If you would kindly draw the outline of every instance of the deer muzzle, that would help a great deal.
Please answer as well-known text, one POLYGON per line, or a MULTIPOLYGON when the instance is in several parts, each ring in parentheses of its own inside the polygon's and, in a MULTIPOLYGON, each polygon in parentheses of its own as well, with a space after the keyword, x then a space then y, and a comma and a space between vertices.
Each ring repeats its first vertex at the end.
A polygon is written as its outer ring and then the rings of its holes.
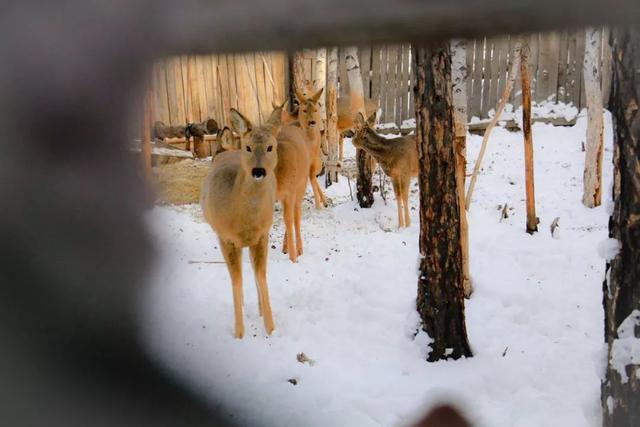
POLYGON ((253 168, 251 172, 252 177, 257 181, 261 181, 266 175, 266 171, 265 168, 253 168))

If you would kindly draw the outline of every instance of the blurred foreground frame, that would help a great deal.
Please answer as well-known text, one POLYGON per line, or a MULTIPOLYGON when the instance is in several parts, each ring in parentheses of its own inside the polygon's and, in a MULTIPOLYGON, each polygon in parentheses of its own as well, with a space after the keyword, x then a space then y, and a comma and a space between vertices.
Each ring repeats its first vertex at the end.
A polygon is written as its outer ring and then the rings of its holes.
POLYGON ((154 255, 141 215, 151 202, 140 177, 140 165, 125 151, 129 124, 141 97, 145 74, 153 60, 172 54, 233 52, 403 41, 417 44, 459 37, 469 37, 600 24, 625 26, 640 23, 640 3, 636 0, 593 1, 559 0, 516 1, 510 0, 369 1, 311 0, 180 1, 108 0, 90 2, 74 0, 54 2, 26 1, 3 3, 0 78, 0 135, 0 290, 0 424, 9 426, 60 425, 70 426, 101 425, 220 425, 229 424, 205 403, 149 361, 140 344, 135 307, 143 280, 154 255))

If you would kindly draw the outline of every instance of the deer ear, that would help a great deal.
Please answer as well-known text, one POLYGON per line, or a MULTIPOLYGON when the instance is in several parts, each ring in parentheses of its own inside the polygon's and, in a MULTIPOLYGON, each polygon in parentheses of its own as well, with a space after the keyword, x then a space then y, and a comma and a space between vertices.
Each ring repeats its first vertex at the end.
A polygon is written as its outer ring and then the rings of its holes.
POLYGON ((363 114, 360 112, 358 112, 355 118, 354 123, 356 129, 360 129, 364 127, 365 123, 365 120, 363 114))
POLYGON ((299 104, 301 104, 305 102, 306 100, 306 98, 303 92, 300 91, 298 87, 294 85, 295 87, 295 95, 298 100, 299 104))
POLYGON ((234 150, 235 146, 234 145, 234 140, 232 132, 230 128, 224 127, 218 134, 218 138, 222 147, 227 151, 234 150))
POLYGON ((320 98, 321 94, 322 95, 324 88, 321 88, 318 92, 311 97, 311 101, 314 103, 317 103, 320 98))
POLYGON ((230 110, 231 116, 231 122, 232 126, 237 133, 242 135, 251 131, 252 130, 252 126, 251 122, 238 111, 233 108, 230 110))
POLYGON ((265 125, 269 126, 273 135, 276 136, 279 132, 282 125, 282 114, 283 110, 282 109, 283 106, 274 109, 265 125))
POLYGON ((367 120, 367 125, 371 127, 374 127, 376 123, 376 116, 377 112, 375 110, 367 120))

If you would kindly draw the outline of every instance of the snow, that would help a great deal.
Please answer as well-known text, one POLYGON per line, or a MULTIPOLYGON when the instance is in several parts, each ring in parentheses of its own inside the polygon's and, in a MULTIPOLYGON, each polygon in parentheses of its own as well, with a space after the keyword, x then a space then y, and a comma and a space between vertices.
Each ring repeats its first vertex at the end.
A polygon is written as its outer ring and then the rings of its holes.
POLYGON ((628 381, 628 376, 625 368, 630 365, 640 365, 640 338, 636 336, 640 330, 640 310, 632 310, 630 315, 622 322, 618 328, 617 333, 618 337, 613 342, 611 350, 611 366, 617 371, 621 378, 623 384, 628 381))
MULTIPOLYGON (((276 249, 269 253, 268 282, 277 330, 266 338, 258 308, 248 256, 243 260, 246 338, 234 340, 231 288, 225 265, 201 261, 222 261, 216 239, 195 205, 180 207, 156 207, 149 212, 146 220, 156 242, 159 258, 142 299, 141 331, 149 352, 160 364, 211 402, 217 409, 244 423, 280 426, 386 426, 409 425, 432 406, 443 401, 454 402, 477 426, 601 425, 600 388, 607 353, 603 340, 602 284, 605 264, 597 248, 607 237, 608 215, 604 206, 590 210, 581 204, 584 154, 580 148, 586 128, 586 117, 580 117, 572 128, 534 123, 536 204, 540 231, 533 235, 525 233, 523 137, 497 126, 491 137, 469 215, 471 271, 475 292, 466 304, 467 327, 474 358, 432 363, 425 362, 429 337, 416 331, 420 320, 415 310, 418 252, 417 184, 413 182, 411 198, 412 227, 398 232, 395 202, 387 179, 387 206, 377 194, 373 209, 359 209, 351 199, 345 178, 326 190, 333 207, 319 211, 313 209, 310 191, 303 206, 304 255, 293 265, 279 250, 284 232, 278 210, 271 236, 276 249), (549 226, 559 216, 562 232, 552 239, 549 226), (508 218, 500 220, 499 204, 511 207, 508 218), (295 359, 302 352, 316 363, 312 366, 295 359)), ((609 200, 612 179, 611 118, 606 113, 603 200, 609 200)), ((468 136, 469 170, 477 155, 482 137, 468 136)), ((354 155, 352 144, 345 142, 345 155, 354 155)))

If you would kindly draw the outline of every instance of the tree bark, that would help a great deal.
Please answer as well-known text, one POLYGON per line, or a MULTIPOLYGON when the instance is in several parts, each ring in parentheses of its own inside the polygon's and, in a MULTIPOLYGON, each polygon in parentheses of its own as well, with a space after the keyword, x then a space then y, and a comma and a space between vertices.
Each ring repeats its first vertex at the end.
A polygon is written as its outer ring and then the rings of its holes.
POLYGON ((326 178, 326 186, 328 187, 334 182, 338 182, 339 158, 339 140, 337 125, 338 121, 337 106, 337 96, 338 56, 338 47, 329 48, 327 59, 327 99, 327 122, 326 133, 328 144, 328 158, 326 164, 327 169, 326 178))
POLYGON ((456 162, 451 73, 451 63, 448 42, 415 49, 417 80, 415 103, 417 140, 420 171, 419 176, 420 198, 420 234, 419 241, 421 258, 418 285, 417 308, 422 321, 422 328, 433 339, 427 360, 432 361, 450 358, 468 357, 472 355, 467 337, 464 309, 462 253, 460 239, 460 210, 456 174, 456 162))
MULTIPOLYGON (((456 169, 456 174, 459 205, 465 206, 466 155, 467 113, 467 99, 466 86, 467 82, 466 49, 466 40, 453 40, 451 44, 453 91, 453 98, 455 133, 456 169)), ((465 297, 470 297, 472 290, 472 286, 469 267, 469 251, 468 226, 465 209, 460 209, 460 218, 461 248, 463 271, 463 287, 465 297)))
POLYGON ((527 214, 526 227, 527 233, 532 234, 537 231, 538 220, 536 215, 535 206, 534 171, 533 144, 531 130, 531 85, 528 68, 528 58, 530 49, 527 43, 521 45, 520 54, 520 68, 522 92, 523 122, 524 146, 525 172, 526 200, 526 210, 527 214))
MULTIPOLYGON (((306 93, 309 82, 307 72, 305 65, 305 60, 304 56, 302 52, 299 51, 294 53, 293 58, 293 81, 296 87, 302 92, 306 93)), ((294 92, 294 100, 295 98, 295 90, 294 92)))
POLYGON ((591 208, 601 205, 602 169, 603 147, 603 103, 600 85, 600 54, 602 43, 602 33, 600 28, 587 28, 585 36, 585 48, 583 69, 588 118, 586 136, 585 164, 583 178, 583 204, 591 208))
MULTIPOLYGON (((363 83, 358 58, 358 51, 357 47, 349 47, 345 49, 345 58, 349 88, 350 110, 353 117, 360 112, 366 117, 364 98, 363 83)), ((370 156, 363 150, 357 148, 356 155, 358 173, 356 186, 357 190, 357 199, 361 208, 368 208, 372 206, 374 202, 373 194, 372 175, 372 170, 370 156)))
POLYGON ((620 350, 626 345, 640 346, 640 257, 640 79, 638 75, 640 68, 640 29, 614 30, 613 79, 613 89, 610 102, 614 120, 614 209, 609 224, 609 235, 618 241, 619 251, 607 265, 607 272, 603 287, 603 300, 605 312, 605 337, 608 347, 608 365, 602 389, 603 426, 640 426, 640 364, 635 353, 635 360, 620 350))

